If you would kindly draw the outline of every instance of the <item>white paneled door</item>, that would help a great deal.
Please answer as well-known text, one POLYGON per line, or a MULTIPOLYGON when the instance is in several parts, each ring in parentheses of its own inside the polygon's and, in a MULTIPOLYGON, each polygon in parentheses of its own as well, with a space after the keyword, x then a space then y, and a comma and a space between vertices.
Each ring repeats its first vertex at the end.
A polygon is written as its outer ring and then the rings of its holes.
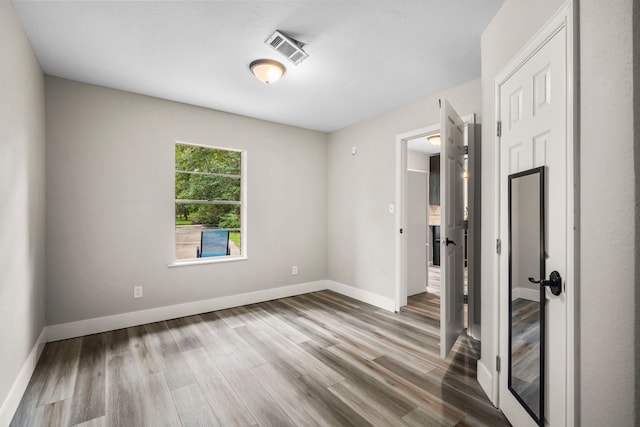
POLYGON ((571 184, 571 140, 568 119, 569 86, 567 82, 568 45, 570 34, 564 21, 560 20, 543 36, 538 36, 534 46, 527 48, 530 52, 516 60, 510 72, 497 80, 498 111, 501 131, 499 138, 499 187, 500 219, 499 236, 503 246, 499 256, 500 276, 500 350, 501 370, 499 376, 499 406, 513 425, 526 427, 538 425, 567 426, 567 368, 567 297, 565 284, 560 295, 555 296, 546 288, 545 303, 544 380, 544 420, 538 424, 509 389, 509 336, 510 332, 509 295, 509 253, 513 248, 508 247, 508 175, 538 167, 544 167, 545 242, 544 255, 547 280, 550 272, 558 270, 564 279, 571 278, 571 261, 568 255, 568 247, 572 239, 571 184))
POLYGON ((463 196, 464 174, 464 152, 465 124, 446 99, 442 99, 440 103, 441 125, 441 192, 441 292, 440 311, 441 315, 440 330, 441 338, 440 349, 442 358, 446 358, 464 327, 464 226, 464 203, 463 196))

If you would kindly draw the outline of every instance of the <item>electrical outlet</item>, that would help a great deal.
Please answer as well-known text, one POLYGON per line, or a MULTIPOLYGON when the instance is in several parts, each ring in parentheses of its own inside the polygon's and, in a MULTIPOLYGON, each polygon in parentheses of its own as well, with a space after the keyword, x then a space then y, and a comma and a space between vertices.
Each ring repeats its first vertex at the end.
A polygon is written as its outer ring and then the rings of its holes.
POLYGON ((141 298, 143 295, 143 287, 141 286, 135 286, 134 289, 134 298, 141 298))
POLYGON ((296 266, 292 266, 292 275, 297 275, 298 273, 298 267, 296 266))

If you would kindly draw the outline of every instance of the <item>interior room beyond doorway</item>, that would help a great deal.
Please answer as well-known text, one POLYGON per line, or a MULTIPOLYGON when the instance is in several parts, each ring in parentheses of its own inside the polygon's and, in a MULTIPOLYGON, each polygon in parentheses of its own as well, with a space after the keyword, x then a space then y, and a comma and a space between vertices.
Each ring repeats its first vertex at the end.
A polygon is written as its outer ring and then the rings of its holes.
MULTIPOLYGON (((441 286, 440 255, 440 139, 439 129, 429 134, 407 140, 405 189, 407 208, 407 306, 403 307, 403 311, 410 311, 436 321, 440 320, 440 296, 441 286)), ((464 294, 467 295, 468 272, 466 260, 467 239, 465 234, 464 294)), ((468 203, 466 184, 464 189, 465 211, 465 219, 468 203)), ((467 309, 465 305, 465 329, 467 326, 467 309)), ((469 169, 466 163, 465 171, 469 169)))

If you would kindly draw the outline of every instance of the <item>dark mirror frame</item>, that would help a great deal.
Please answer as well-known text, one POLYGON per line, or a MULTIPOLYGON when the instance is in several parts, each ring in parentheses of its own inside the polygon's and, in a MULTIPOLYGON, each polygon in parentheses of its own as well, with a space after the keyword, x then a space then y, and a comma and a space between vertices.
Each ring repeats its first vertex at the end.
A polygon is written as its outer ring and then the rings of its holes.
POLYGON ((539 391, 539 414, 536 414, 533 410, 518 393, 513 387, 512 382, 512 324, 513 322, 512 285, 512 184, 513 180, 527 176, 538 174, 539 178, 540 202, 540 264, 539 281, 546 277, 545 266, 545 167, 543 166, 510 175, 508 177, 508 234, 509 252, 508 281, 509 307, 508 380, 508 388, 509 390, 536 422, 539 426, 544 426, 545 378, 544 379, 545 365, 545 306, 546 296, 544 286, 540 286, 540 331, 539 335, 540 343, 539 347, 540 351, 539 358, 540 362, 539 391))

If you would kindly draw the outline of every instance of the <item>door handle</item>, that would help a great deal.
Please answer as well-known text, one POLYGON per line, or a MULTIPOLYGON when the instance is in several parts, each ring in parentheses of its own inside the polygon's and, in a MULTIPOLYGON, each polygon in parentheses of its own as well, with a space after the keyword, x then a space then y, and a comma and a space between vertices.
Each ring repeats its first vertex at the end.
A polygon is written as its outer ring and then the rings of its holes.
POLYGON ((445 246, 449 246, 451 244, 455 246, 456 246, 456 245, 455 241, 451 240, 448 238, 446 238, 445 241, 445 246))
POLYGON ((538 282, 542 286, 548 286, 550 289, 553 295, 557 296, 561 294, 562 288, 562 279, 558 271, 553 271, 550 275, 549 280, 536 280, 531 277, 528 278, 529 282, 538 284, 538 282))

